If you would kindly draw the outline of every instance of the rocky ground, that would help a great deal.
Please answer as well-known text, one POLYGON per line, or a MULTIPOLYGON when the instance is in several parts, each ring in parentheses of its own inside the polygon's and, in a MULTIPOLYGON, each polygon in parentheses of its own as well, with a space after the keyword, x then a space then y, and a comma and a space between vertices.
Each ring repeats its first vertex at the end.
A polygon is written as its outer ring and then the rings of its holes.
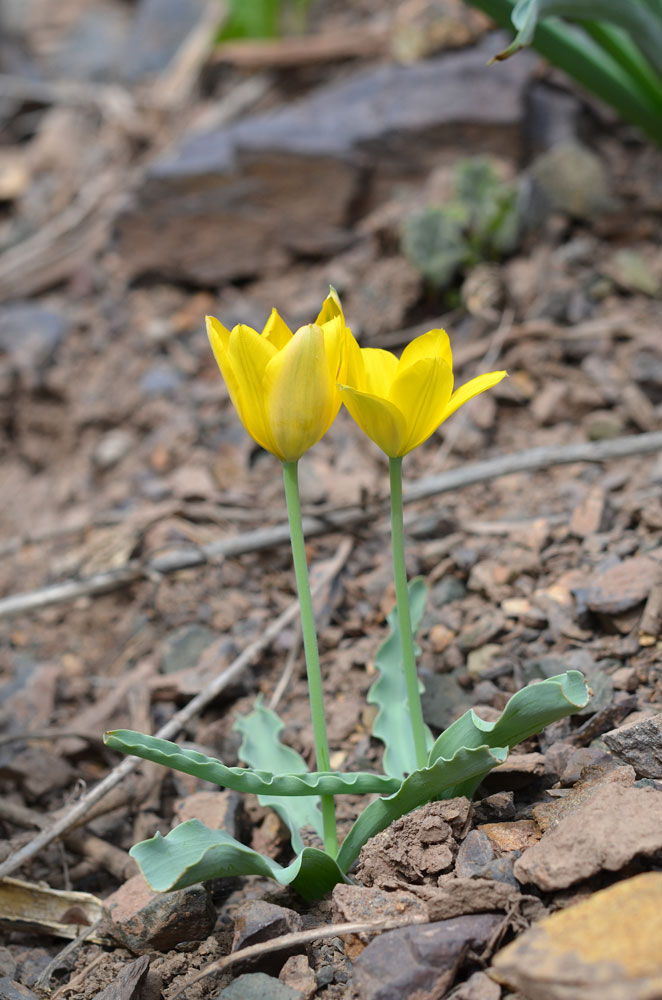
MULTIPOLYGON (((309 39, 284 39, 268 47, 211 47, 220 9, 197 0, 90 3, 31 1, 2 11, 10 44, 0 44, 0 297, 1 544, 0 863, 0 997, 135 1000, 186 998, 495 1000, 499 998, 649 1000, 661 994, 662 835, 662 460, 662 154, 528 53, 491 70, 484 64, 499 46, 484 20, 454 0, 404 5, 388 15, 375 3, 313 5, 309 39), (409 573, 423 575, 430 590, 419 641, 426 721, 438 733, 470 706, 491 720, 522 685, 572 668, 582 670, 593 693, 587 708, 526 743, 490 775, 476 797, 429 804, 368 842, 350 884, 314 906, 258 877, 220 880, 164 897, 150 893, 127 852, 132 844, 193 816, 285 861, 288 839, 275 815, 255 800, 143 762, 119 780, 120 759, 100 742, 113 726, 156 732, 175 718, 180 741, 237 765, 240 740, 232 725, 262 695, 285 719, 284 740, 311 760, 312 743, 300 637, 292 615, 273 637, 264 631, 295 599, 280 470, 245 434, 233 413, 203 332, 204 313, 262 326, 273 304, 293 327, 313 319, 331 282, 361 343, 398 350, 419 332, 444 324, 452 338, 458 379, 503 366, 511 377, 467 406, 404 463, 409 573), (449 280, 420 270, 439 245, 417 245, 413 219, 454 197, 458 161, 487 155, 497 181, 517 191, 518 227, 507 250, 437 261, 449 280), (85 797, 107 776, 114 786, 89 807, 85 797)), ((389 555, 386 464, 342 411, 331 431, 301 464, 334 768, 380 768, 366 696, 394 597, 389 555)), ((344 820, 357 814, 353 799, 341 805, 344 820)))

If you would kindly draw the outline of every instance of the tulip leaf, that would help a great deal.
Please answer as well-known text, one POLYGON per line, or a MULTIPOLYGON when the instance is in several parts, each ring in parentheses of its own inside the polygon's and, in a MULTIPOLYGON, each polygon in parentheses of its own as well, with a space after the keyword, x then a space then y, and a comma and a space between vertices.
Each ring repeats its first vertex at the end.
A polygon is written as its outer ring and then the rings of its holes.
MULTIPOLYGON (((234 728, 244 736, 239 752, 240 758, 244 760, 253 768, 273 767, 277 770, 293 774, 308 774, 307 766, 303 758, 293 749, 283 744, 279 737, 284 726, 282 719, 259 702, 252 713, 236 719, 234 728)), ((319 800, 311 796, 283 798, 272 794, 262 794, 257 797, 261 805, 271 807, 280 817, 290 830, 292 848, 297 854, 305 848, 300 831, 309 827, 321 840, 323 836, 322 815, 319 806, 319 800)))
POLYGON ((214 878, 253 874, 274 879, 283 885, 291 886, 306 899, 319 898, 332 889, 335 884, 348 881, 335 860, 319 849, 305 847, 288 867, 284 867, 239 842, 223 830, 211 830, 196 818, 175 827, 165 838, 159 834, 134 846, 129 853, 138 863, 146 880, 154 890, 162 892, 171 891, 214 878))
POLYGON ((397 790, 400 783, 397 779, 368 772, 319 772, 284 774, 274 774, 269 771, 256 771, 249 768, 227 767, 220 761, 193 750, 181 748, 175 743, 129 730, 114 730, 104 734, 104 741, 109 747, 165 766, 240 792, 262 795, 295 796, 315 796, 323 794, 391 794, 397 790))
POLYGON ((350 830, 338 854, 338 863, 346 872, 358 855, 361 848, 370 838, 383 830, 395 820, 430 801, 453 797, 455 786, 473 780, 481 780, 493 767, 507 759, 507 748, 481 746, 474 748, 460 747, 451 759, 437 758, 430 766, 412 773, 403 782, 398 792, 387 798, 379 798, 366 808, 350 830))
MULTIPOLYGON (((401 779, 417 769, 416 755, 408 706, 401 648, 401 640, 397 611, 395 607, 386 618, 392 633, 378 649, 375 664, 379 676, 370 688, 367 698, 369 703, 377 705, 379 709, 373 725, 373 736, 381 740, 385 747, 383 758, 383 768, 387 775, 401 779)), ((425 607, 427 590, 424 580, 420 577, 412 580, 408 585, 412 630, 415 635, 420 625, 425 607)), ((426 737, 429 749, 434 741, 432 735, 426 726, 426 737)), ((419 689, 423 692, 423 685, 419 683, 419 689)))
MULTIPOLYGON (((472 709, 465 713, 442 733, 435 742, 429 754, 428 763, 432 764, 439 757, 448 758, 460 747, 477 747, 482 746, 510 748, 542 730, 551 723, 585 706, 590 694, 580 671, 572 670, 528 686, 515 693, 508 701, 499 719, 493 722, 482 720, 472 709)), ((454 794, 472 796, 481 779, 474 782, 465 783, 454 790, 454 794)))

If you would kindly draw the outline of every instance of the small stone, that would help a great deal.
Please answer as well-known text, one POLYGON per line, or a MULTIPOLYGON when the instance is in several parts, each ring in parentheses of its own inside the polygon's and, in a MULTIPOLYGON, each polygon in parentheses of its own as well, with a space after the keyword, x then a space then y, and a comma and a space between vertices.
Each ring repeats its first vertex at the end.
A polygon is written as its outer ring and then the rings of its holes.
POLYGON ((0 979, 0 1000, 37 1000, 36 995, 27 987, 5 976, 0 979))
POLYGON ((467 670, 472 677, 480 677, 490 669, 494 663, 502 654, 503 650, 499 644, 489 643, 472 650, 468 655, 467 660, 467 670))
POLYGON ((239 820, 243 802, 242 796, 234 791, 226 789, 218 792, 208 791, 196 792, 179 800, 175 804, 175 811, 178 822, 182 823, 194 818, 199 820, 211 829, 224 830, 236 839, 239 832, 239 820))
POLYGON ((515 888, 519 890, 519 884, 514 874, 514 863, 512 857, 496 858, 482 866, 476 868, 471 878, 501 883, 515 888))
POLYGON ((67 324, 63 316, 51 309, 29 303, 17 302, 0 307, 0 354, 8 355, 10 365, 32 384, 37 376, 46 368, 52 364, 67 332, 67 324))
POLYGON ((567 410, 568 384, 564 381, 554 380, 547 383, 533 399, 531 405, 531 412, 535 420, 542 426, 555 424, 565 417, 567 410))
POLYGON ((459 984, 453 992, 452 996, 452 1000, 500 1000, 501 992, 499 985, 495 982, 484 972, 476 972, 463 983, 459 984))
POLYGON ((166 638, 160 658, 160 668, 162 673, 167 674, 196 667, 199 663, 202 653, 218 638, 211 630, 199 624, 181 626, 166 638))
POLYGON ((494 957, 489 973, 497 982, 536 1000, 590 1000, 597 997, 607 997, 611 1000, 651 1000, 662 995, 662 968, 660 964, 660 941, 662 937, 662 873, 650 872, 620 882, 537 922, 494 957))
POLYGON ((662 713, 650 718, 629 724, 604 734, 603 739, 609 750, 622 761, 633 766, 637 776, 658 779, 662 778, 662 713))
POLYGON ((458 643, 463 652, 468 652, 483 646, 503 631, 505 623, 501 615, 489 614, 483 616, 462 631, 458 638, 458 643))
POLYGON ((609 511, 606 494, 603 488, 598 483, 590 490, 577 506, 573 512, 570 524, 570 532, 579 537, 585 538, 607 529, 609 517, 609 511))
POLYGON ((204 940, 213 930, 216 920, 216 914, 208 887, 201 885, 195 885, 170 893, 157 893, 152 890, 141 875, 135 875, 105 900, 104 909, 107 916, 110 931, 117 940, 136 954, 144 954, 153 950, 166 951, 185 941, 204 940))
POLYGON ((489 839, 498 856, 514 851, 522 851, 536 843, 541 838, 541 832, 537 824, 532 820, 522 820, 513 822, 483 824, 479 827, 479 831, 485 834, 489 839))
POLYGON ((579 219, 591 219, 609 207, 610 201, 608 175, 603 161, 591 150, 574 141, 559 144, 536 159, 530 169, 537 204, 535 214, 538 218, 547 211, 562 212, 579 219))
POLYGON ((477 869, 481 869, 486 864, 494 859, 495 855, 491 840, 485 833, 478 830, 472 830, 467 835, 460 846, 456 860, 455 871, 456 876, 460 878, 471 878, 477 869))
POLYGON ((181 375, 173 368, 163 365, 153 367, 141 378, 140 387, 142 392, 147 398, 166 397, 172 397, 178 389, 182 379, 181 375))
POLYGON ((10 979, 14 976, 17 967, 15 958, 9 949, 3 946, 0 946, 0 977, 5 977, 10 979))
POLYGON ((241 975, 228 986, 216 995, 216 1000, 254 1000, 302 1000, 302 995, 299 990, 293 988, 278 979, 260 972, 241 975))
POLYGON ((500 914, 483 914, 464 916, 425 925, 409 926, 382 934, 369 943, 353 966, 353 982, 362 1000, 401 1000, 414 994, 423 995, 434 989, 434 995, 442 997, 451 986, 468 950, 481 951, 502 919, 500 914))
POLYGON ((249 900, 239 906, 234 917, 234 931, 232 949, 234 951, 289 933, 300 931, 302 927, 301 916, 291 909, 267 902, 263 900, 249 900))
POLYGON ((130 452, 135 440, 133 434, 127 429, 117 428, 105 434, 100 440, 93 452, 93 463, 99 471, 104 471, 116 465, 130 452))
POLYGON ((639 682, 636 668, 632 667, 620 667, 614 671, 611 676, 614 689, 619 690, 626 691, 630 693, 636 691, 639 682))
POLYGON ((454 674, 435 674, 425 676, 425 695, 423 699, 423 709, 424 719, 427 724, 439 730, 445 730, 468 706, 466 694, 460 686, 454 674))
POLYGON ((430 629, 429 636, 430 645, 434 653, 438 654, 444 652, 455 638, 455 633, 449 628, 442 624, 436 624, 430 629))
POLYGON ((293 955, 288 958, 279 974, 279 978, 285 985, 298 992, 303 1000, 311 1000, 318 988, 318 983, 316 975, 310 966, 305 955, 293 955))
POLYGON ((607 440, 619 437, 625 432, 625 425, 623 420, 616 412, 609 410, 597 410, 590 413, 584 421, 584 428, 587 438, 592 441, 607 440))
POLYGON ((639 855, 649 856, 662 849, 662 793, 652 788, 635 788, 604 782, 576 809, 561 819, 555 828, 547 830, 539 842, 528 849, 515 863, 515 874, 520 883, 532 883, 544 891, 566 888, 603 870, 618 871, 639 855))
POLYGON ((497 823, 512 819, 515 815, 514 795, 513 791, 504 791, 494 793, 483 798, 475 803, 475 812, 476 820, 481 823, 492 822, 497 823))
POLYGON ((464 585, 460 579, 451 575, 445 575, 433 588, 431 594, 431 601, 434 607, 439 608, 448 603, 458 600, 462 600, 466 595, 466 590, 464 585))
MULTIPOLYGON (((115 980, 103 990, 95 996, 95 1000, 135 1000, 147 1000, 147 992, 149 972, 150 958, 144 955, 125 966, 115 980)), ((156 996, 160 994, 160 988, 156 996)))
POLYGON ((608 615, 619 615, 632 609, 644 601, 659 578, 660 562, 647 556, 634 556, 593 575, 588 581, 585 596, 586 604, 591 611, 608 615))

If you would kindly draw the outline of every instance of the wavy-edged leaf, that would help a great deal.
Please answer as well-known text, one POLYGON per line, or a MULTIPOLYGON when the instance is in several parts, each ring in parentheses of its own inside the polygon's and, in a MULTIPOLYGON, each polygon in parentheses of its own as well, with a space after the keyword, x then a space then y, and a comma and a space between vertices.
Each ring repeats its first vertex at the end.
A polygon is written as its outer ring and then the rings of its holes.
MULTIPOLYGON (((528 686, 515 693, 508 701, 499 719, 493 722, 484 721, 471 709, 465 713, 442 733, 435 742, 429 754, 428 763, 433 763, 438 757, 445 758, 451 757, 459 747, 477 747, 484 745, 510 748, 542 730, 549 724, 574 712, 588 704, 589 693, 582 674, 578 671, 572 670, 528 686)), ((474 782, 465 783, 455 788, 453 794, 472 796, 481 779, 474 782)))
MULTIPOLYGON (((282 771, 292 774, 308 774, 308 768, 303 758, 292 748, 288 747, 281 742, 280 735, 284 725, 278 715, 258 702, 254 710, 249 715, 237 717, 234 728, 244 736, 239 752, 240 758, 244 760, 253 768, 273 767, 277 771, 282 771)), ((321 840, 324 834, 322 816, 319 806, 319 799, 311 797, 279 797, 272 794, 260 794, 258 798, 261 805, 272 808, 280 817, 289 829, 293 851, 298 854, 305 848, 301 833, 304 828, 311 828, 321 840)))
POLYGON ((306 899, 317 899, 332 889, 335 884, 348 881, 336 861, 322 851, 314 848, 306 847, 289 866, 284 867, 237 841, 224 831, 210 829, 195 818, 175 827, 165 838, 159 834, 132 847, 130 854, 138 863, 147 881, 154 890, 162 892, 171 891, 214 878, 253 874, 275 879, 279 884, 290 886, 306 899))
POLYGON ((471 780, 481 780, 492 768, 507 758, 507 748, 481 746, 474 748, 461 748, 448 760, 439 757, 428 767, 414 772, 404 780, 398 792, 387 798, 380 798, 367 807, 351 828, 338 854, 338 863, 345 873, 358 855, 361 848, 370 838, 383 830, 395 820, 430 801, 452 797, 454 788, 459 784, 471 780))
POLYGON ((139 757, 237 791, 262 795, 297 796, 352 794, 390 794, 398 789, 400 782, 396 779, 368 772, 343 773, 339 772, 312 772, 304 774, 274 774, 269 771, 255 771, 249 768, 228 767, 220 761, 193 750, 180 748, 176 743, 128 730, 115 730, 104 733, 104 742, 108 747, 139 757))
MULTIPOLYGON (((377 705, 379 709, 373 725, 373 735, 384 743, 383 768, 387 775, 402 779, 404 775, 413 772, 418 767, 408 706, 397 609, 393 609, 386 618, 392 634, 381 644, 376 657, 375 664, 379 676, 370 688, 367 698, 368 702, 377 705)), ((427 594, 427 588, 424 579, 419 577, 412 580, 408 586, 412 632, 416 634, 423 616, 427 594)), ((434 741, 429 729, 425 727, 428 750, 434 741)), ((419 681, 419 690, 424 691, 423 686, 419 681)))

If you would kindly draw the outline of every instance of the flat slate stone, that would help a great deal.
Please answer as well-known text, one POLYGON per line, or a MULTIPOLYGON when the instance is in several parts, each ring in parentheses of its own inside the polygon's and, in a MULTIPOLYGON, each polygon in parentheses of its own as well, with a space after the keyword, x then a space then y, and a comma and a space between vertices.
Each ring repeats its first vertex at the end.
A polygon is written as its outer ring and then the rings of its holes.
POLYGON ((405 180, 416 182, 430 169, 442 147, 464 142, 467 153, 489 152, 516 156, 523 113, 522 97, 534 59, 528 52, 491 71, 486 65, 497 43, 492 35, 477 46, 411 65, 385 65, 364 69, 343 80, 322 87, 297 102, 208 131, 190 134, 177 148, 150 166, 132 204, 116 222, 120 252, 130 274, 157 273, 161 276, 212 284, 286 266, 295 255, 325 255, 337 253, 356 239, 347 226, 356 197, 369 207, 405 180))

